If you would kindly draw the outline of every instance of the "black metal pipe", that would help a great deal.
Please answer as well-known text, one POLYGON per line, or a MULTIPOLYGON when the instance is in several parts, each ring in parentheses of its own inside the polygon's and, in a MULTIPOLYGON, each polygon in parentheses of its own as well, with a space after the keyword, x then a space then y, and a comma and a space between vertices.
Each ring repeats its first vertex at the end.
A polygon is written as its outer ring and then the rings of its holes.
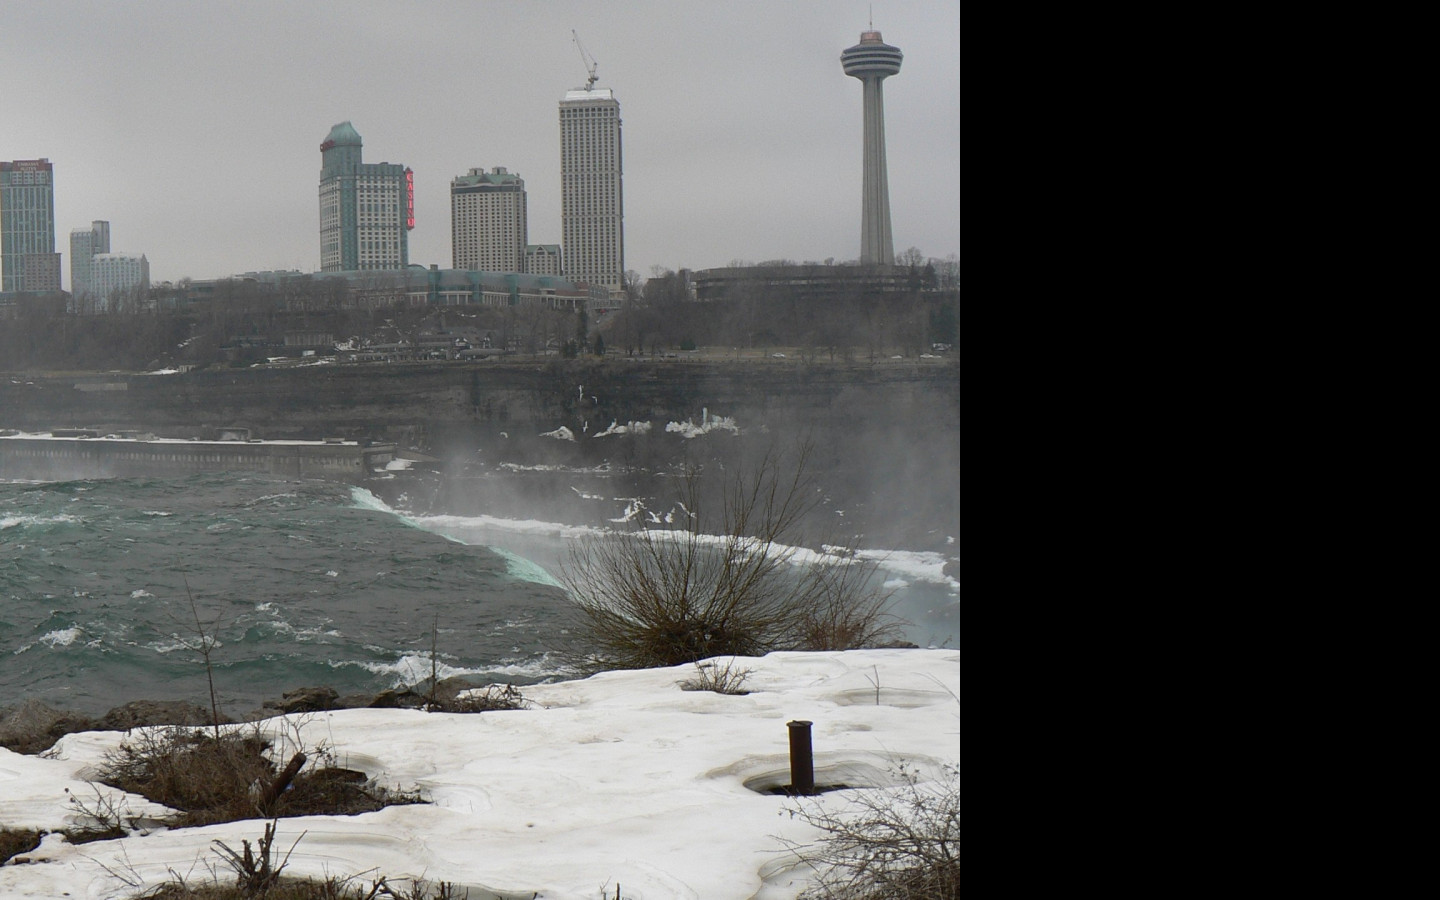
POLYGON ((814 794, 814 774, 811 732, 812 721, 795 720, 787 723, 789 734, 791 777, 791 788, 794 795, 805 796, 814 794))

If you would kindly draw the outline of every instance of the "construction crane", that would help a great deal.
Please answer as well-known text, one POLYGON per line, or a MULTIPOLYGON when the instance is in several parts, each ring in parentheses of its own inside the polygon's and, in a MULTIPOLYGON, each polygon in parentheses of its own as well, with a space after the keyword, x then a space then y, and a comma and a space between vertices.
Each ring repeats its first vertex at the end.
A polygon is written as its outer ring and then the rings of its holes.
POLYGON ((572 36, 582 58, 582 62, 586 67, 588 74, 586 85, 587 92, 592 89, 594 84, 598 79, 597 71, 598 63, 591 54, 586 51, 576 32, 572 28, 572 36))

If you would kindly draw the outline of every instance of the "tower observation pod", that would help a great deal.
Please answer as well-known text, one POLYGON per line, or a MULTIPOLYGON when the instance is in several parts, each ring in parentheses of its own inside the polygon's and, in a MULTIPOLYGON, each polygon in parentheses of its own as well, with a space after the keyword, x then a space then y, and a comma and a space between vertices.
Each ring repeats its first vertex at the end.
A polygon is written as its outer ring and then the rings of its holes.
POLYGON ((900 71, 903 55, 899 48, 884 43, 879 31, 866 31, 861 34, 860 43, 842 51, 841 60, 845 75, 861 79, 863 86, 863 184, 861 261, 863 265, 894 264, 894 256, 889 205, 882 83, 883 79, 900 71))

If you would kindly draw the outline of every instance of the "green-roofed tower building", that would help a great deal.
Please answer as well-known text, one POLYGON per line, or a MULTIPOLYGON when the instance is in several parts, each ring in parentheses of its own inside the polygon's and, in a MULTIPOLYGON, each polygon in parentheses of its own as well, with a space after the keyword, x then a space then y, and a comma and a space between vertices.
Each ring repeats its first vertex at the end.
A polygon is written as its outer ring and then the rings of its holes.
POLYGON ((362 162, 362 140, 350 122, 336 124, 321 145, 322 159, 319 193, 321 253, 321 271, 387 270, 405 268, 408 264, 408 231, 414 228, 413 172, 403 165, 390 163, 366 164, 362 162))

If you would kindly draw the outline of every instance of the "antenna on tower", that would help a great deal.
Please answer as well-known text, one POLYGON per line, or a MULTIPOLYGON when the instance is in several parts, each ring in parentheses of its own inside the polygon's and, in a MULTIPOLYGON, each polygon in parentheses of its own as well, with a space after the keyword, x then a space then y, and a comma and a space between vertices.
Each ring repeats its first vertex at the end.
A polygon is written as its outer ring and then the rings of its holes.
POLYGON ((598 79, 597 71, 598 63, 585 49, 579 38, 577 33, 572 28, 572 36, 582 58, 582 62, 586 67, 588 75, 586 86, 587 91, 591 90, 594 84, 598 79))

